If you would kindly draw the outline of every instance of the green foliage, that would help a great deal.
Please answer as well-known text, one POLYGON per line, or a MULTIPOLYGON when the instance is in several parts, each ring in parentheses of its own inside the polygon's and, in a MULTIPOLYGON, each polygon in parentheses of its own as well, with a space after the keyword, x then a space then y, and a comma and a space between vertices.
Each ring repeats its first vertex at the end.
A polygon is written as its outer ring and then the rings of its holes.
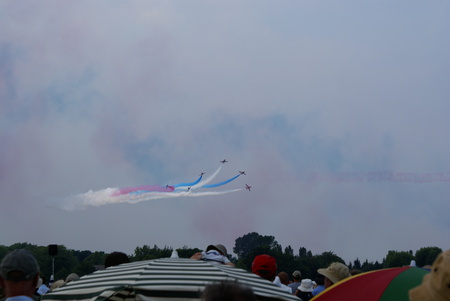
POLYGON ((278 271, 284 271, 291 275, 295 270, 299 270, 302 272, 303 278, 311 278, 315 277, 317 269, 325 267, 334 262, 344 262, 340 257, 330 252, 325 252, 320 255, 313 256, 311 251, 309 251, 305 248, 300 248, 299 252, 299 256, 295 256, 291 246, 286 247, 283 252, 282 246, 278 244, 273 236, 262 236, 255 232, 252 232, 237 239, 233 250, 237 255, 238 260, 235 264, 239 267, 247 270, 251 270, 251 265, 256 255, 267 254, 276 258, 278 271))
POLYGON ((361 269, 362 266, 360 261, 358 257, 353 263, 353 266, 351 266, 355 269, 359 269, 357 270, 361 269))
POLYGON ((173 249, 166 246, 162 249, 161 249, 155 245, 154 245, 153 249, 146 245, 142 247, 137 247, 136 246, 135 251, 133 256, 130 257, 131 261, 138 261, 155 259, 160 258, 168 258, 171 256, 173 249))
POLYGON ((435 260, 440 253, 442 253, 442 249, 437 247, 424 247, 416 251, 415 255, 416 265, 421 267, 427 265, 432 265, 435 260))
MULTIPOLYGON (((274 236, 265 236, 252 232, 236 239, 233 251, 237 256, 230 255, 230 260, 239 267, 250 271, 253 260, 257 255, 266 254, 276 257, 278 271, 285 271, 290 275, 296 270, 301 270, 303 278, 314 279, 317 273, 317 269, 326 267, 333 262, 345 263, 342 258, 330 251, 315 255, 304 247, 300 247, 297 256, 291 246, 283 247, 277 243, 274 236)), ((91 273, 103 265, 107 253, 99 252, 69 250, 63 245, 58 245, 58 256, 48 256, 48 246, 39 246, 26 243, 17 243, 8 247, 0 245, 0 260, 11 250, 21 248, 30 250, 36 257, 41 268, 41 272, 48 280, 52 274, 52 266, 54 262, 55 279, 65 279, 69 274, 74 272, 81 276, 91 273)), ((443 249, 436 247, 423 247, 415 252, 415 256, 412 250, 406 251, 389 251, 382 263, 365 261, 361 262, 359 258, 348 264, 349 269, 356 269, 362 271, 368 271, 382 268, 399 267, 410 264, 411 260, 416 260, 417 266, 431 265, 443 249)), ((135 249, 134 254, 129 255, 131 261, 137 261, 170 257, 173 249, 169 247, 160 248, 155 245, 151 247, 144 245, 135 249)), ((176 250, 180 258, 189 258, 194 254, 201 251, 201 249, 184 247, 176 250)))
POLYGON ((384 264, 385 269, 386 268, 400 267, 404 266, 409 265, 414 258, 411 251, 410 252, 402 251, 394 251, 392 250, 388 252, 384 264))
POLYGON ((383 264, 378 262, 379 261, 374 262, 370 262, 366 259, 362 264, 358 258, 357 259, 352 262, 354 263, 349 263, 348 266, 350 270, 358 270, 362 272, 366 272, 368 271, 375 270, 383 268, 383 264))
POLYGON ((233 249, 233 251, 237 256, 240 259, 247 257, 254 249, 261 249, 270 250, 278 248, 278 244, 273 236, 262 236, 255 232, 251 232, 235 240, 235 246, 233 249))
POLYGON ((188 248, 187 246, 183 246, 183 248, 179 249, 177 249, 178 255, 181 258, 189 258, 196 253, 203 251, 197 248, 188 248))

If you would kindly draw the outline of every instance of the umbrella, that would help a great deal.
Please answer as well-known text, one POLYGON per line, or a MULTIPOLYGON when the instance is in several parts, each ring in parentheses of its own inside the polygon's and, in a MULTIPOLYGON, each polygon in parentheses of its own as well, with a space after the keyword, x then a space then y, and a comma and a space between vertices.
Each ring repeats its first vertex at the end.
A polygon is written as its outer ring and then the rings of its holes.
POLYGON ((70 282, 66 285, 54 291, 43 296, 41 300, 55 300, 59 301, 70 300, 89 301, 100 300, 127 301, 138 300, 152 301, 157 300, 198 300, 205 286, 214 282, 225 280, 236 280, 240 283, 251 287, 259 300, 299 300, 298 298, 285 292, 273 283, 242 269, 221 264, 216 264, 205 261, 179 258, 166 258, 128 263, 107 268, 82 277, 76 281, 70 282))
POLYGON ((332 286, 311 300, 317 301, 336 300, 358 300, 372 301, 376 300, 409 301, 408 291, 414 287, 421 284, 423 276, 429 272, 429 270, 420 268, 407 266, 408 267, 382 269, 359 274, 348 278, 332 286))

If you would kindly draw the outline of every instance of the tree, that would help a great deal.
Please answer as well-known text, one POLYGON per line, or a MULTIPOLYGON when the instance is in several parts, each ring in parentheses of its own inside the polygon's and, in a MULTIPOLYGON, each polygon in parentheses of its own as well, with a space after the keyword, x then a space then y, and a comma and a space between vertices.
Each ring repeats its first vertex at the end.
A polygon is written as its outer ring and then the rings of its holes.
POLYGON ((345 261, 341 258, 332 252, 330 251, 328 252, 323 252, 322 254, 314 256, 315 257, 318 264, 320 264, 319 268, 324 268, 328 267, 331 263, 335 262, 339 262, 345 264, 345 261))
POLYGON ((361 269, 361 263, 358 257, 356 260, 354 260, 352 268, 355 269, 361 269))
POLYGON ((238 259, 241 259, 247 256, 253 250, 257 248, 266 248, 270 250, 274 248, 281 248, 273 236, 262 236, 255 232, 252 232, 240 237, 235 240, 235 246, 232 251, 236 254, 238 259))
POLYGON ((438 247, 424 247, 416 251, 415 255, 416 265, 420 267, 422 267, 426 265, 432 265, 435 260, 440 253, 442 253, 442 249, 438 247))
MULTIPOLYGON (((253 232, 236 239, 236 244, 233 250, 237 257, 230 257, 231 261, 241 268, 249 270, 254 259, 257 255, 266 254, 273 256, 277 260, 278 271, 284 271, 290 274, 295 270, 301 270, 303 278, 314 278, 317 273, 317 269, 326 267, 333 262, 345 263, 339 256, 330 251, 317 255, 303 247, 299 248, 298 256, 293 254, 293 249, 289 244, 285 249, 271 236, 264 236, 253 232)), ((39 246, 26 243, 17 243, 8 247, 0 245, 0 261, 10 250, 21 248, 31 251, 35 256, 39 264, 42 274, 49 279, 52 273, 52 265, 54 259, 55 273, 55 280, 64 279, 71 273, 75 272, 81 276, 91 273, 96 269, 95 265, 103 265, 106 256, 104 252, 79 251, 68 249, 63 245, 58 245, 58 256, 49 256, 47 246, 39 246)), ((349 263, 349 267, 357 268, 363 271, 368 271, 391 267, 398 267, 409 265, 413 258, 418 266, 431 265, 443 249, 436 247, 423 247, 415 252, 415 256, 412 250, 406 251, 389 251, 382 263, 377 262, 370 262, 366 259, 363 263, 359 258, 349 263)), ((141 247, 136 247, 134 254, 129 256, 131 261, 137 261, 170 257, 172 253, 172 247, 159 248, 155 245, 151 247, 145 245, 141 247)), ((177 249, 179 257, 188 258, 202 249, 185 247, 177 249)))
POLYGON ((287 255, 292 256, 293 258, 294 254, 294 251, 290 245, 286 247, 284 252, 286 256, 287 255))
POLYGON ((151 248, 145 244, 143 247, 136 247, 135 250, 134 255, 129 259, 132 261, 138 261, 155 259, 160 258, 168 258, 171 256, 172 252, 172 248, 170 248, 166 246, 162 249, 156 246, 155 244, 153 248, 151 248))
POLYGON ((392 250, 388 252, 388 253, 385 260, 384 265, 385 268, 400 267, 407 265, 409 265, 414 258, 414 257, 410 252, 402 251, 394 251, 392 250))
POLYGON ((194 254, 198 252, 201 252, 201 250, 197 248, 188 248, 187 246, 183 246, 183 248, 179 249, 177 249, 178 256, 181 258, 189 258, 194 254))
MULTIPOLYGON (((237 262, 235 263, 237 267, 247 270, 251 270, 251 266, 253 261, 255 257, 259 255, 266 254, 276 258, 278 257, 276 251, 265 244, 264 246, 260 246, 252 249, 244 256, 242 257, 237 257, 239 258, 237 262)), ((279 261, 277 261, 277 264, 279 264, 279 261)))
POLYGON ((307 249, 303 247, 300 247, 299 250, 299 257, 300 257, 302 258, 307 256, 307 249))
POLYGON ((92 254, 92 252, 87 250, 82 251, 78 251, 72 250, 72 254, 81 262, 83 261, 92 254))

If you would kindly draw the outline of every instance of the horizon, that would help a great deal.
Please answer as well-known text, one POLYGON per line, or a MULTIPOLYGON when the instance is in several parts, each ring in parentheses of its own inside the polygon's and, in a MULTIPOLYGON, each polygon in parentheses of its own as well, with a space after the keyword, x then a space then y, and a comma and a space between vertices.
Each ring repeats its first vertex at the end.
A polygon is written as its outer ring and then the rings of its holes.
MULTIPOLYGON (((325 253, 330 252, 343 259, 346 264, 354 264, 354 261, 358 260, 362 263, 366 261, 366 259, 368 263, 383 263, 387 256, 390 251, 399 252, 413 252, 413 256, 415 257, 416 252, 423 248, 432 247, 436 247, 442 249, 444 253, 445 250, 438 246, 423 246, 416 250, 389 250, 381 260, 370 260, 369 258, 357 257, 350 260, 346 260, 336 253, 331 250, 320 252, 322 253, 314 253, 306 247, 304 247, 308 252, 311 251, 313 256, 319 256, 325 253)), ((147 246, 153 248, 155 247, 162 250, 167 248, 173 251, 185 248, 189 249, 193 249, 197 248, 201 250, 206 250, 206 245, 203 249, 197 246, 184 246, 176 248, 166 245, 163 247, 156 245, 145 245, 135 246, 132 252, 126 252, 122 250, 110 250, 112 251, 95 250, 95 251, 87 249, 77 250, 66 246, 62 244, 57 244, 56 245, 65 247, 67 250, 80 251, 88 251, 92 253, 98 252, 102 252, 108 254, 114 252, 123 252, 129 256, 133 256, 136 248, 141 248, 147 246)), ((228 257, 237 257, 233 250, 236 245, 230 246, 232 247, 225 246, 227 249, 228 257)), ((9 248, 15 244, 29 244, 28 242, 17 242, 8 246, 0 245, 9 248)), ((294 249, 294 257, 301 257, 299 254, 300 249, 294 249)), ((30 245, 38 247, 48 247, 55 244, 51 244, 47 246, 38 245, 34 244, 30 244, 30 245)), ((285 252, 285 248, 291 245, 284 246, 280 244, 283 255, 285 252)), ((259 235, 264 236, 268 236, 263 234, 257 233, 259 235)), ((275 241, 279 244, 278 242, 275 236, 275 241)))

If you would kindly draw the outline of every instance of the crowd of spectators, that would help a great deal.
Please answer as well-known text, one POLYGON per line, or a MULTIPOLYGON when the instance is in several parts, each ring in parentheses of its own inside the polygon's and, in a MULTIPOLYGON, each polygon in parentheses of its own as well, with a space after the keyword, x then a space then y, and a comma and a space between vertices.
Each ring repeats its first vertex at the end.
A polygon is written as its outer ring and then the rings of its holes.
MULTIPOLYGON (((68 274, 66 278, 48 283, 44 276, 40 275, 38 262, 32 253, 24 249, 16 249, 5 255, 0 264, 0 273, 1 301, 38 301, 42 295, 48 294, 72 281, 77 281, 80 277, 75 273, 68 274)), ((263 253, 254 258, 251 268, 251 272, 270 282, 284 292, 297 296, 299 300, 308 301, 334 285, 353 275, 345 264, 338 262, 333 262, 328 266, 317 270, 318 277, 314 280, 302 277, 301 271, 297 270, 291 274, 292 278, 285 271, 278 271, 275 257, 263 253)), ((450 300, 450 250, 440 254, 434 263, 429 274, 424 277, 422 284, 409 291, 409 297, 411 301, 425 300, 440 301, 450 300)), ((220 281, 206 286, 201 295, 202 300, 207 301, 235 300, 240 301, 257 299, 251 288, 236 281, 220 281)), ((220 244, 208 246, 205 251, 194 254, 190 259, 209 261, 214 264, 222 264, 234 267, 233 263, 229 261, 226 247, 220 244)), ((113 252, 105 258, 105 268, 122 264, 130 263, 128 256, 121 252, 113 252)))

